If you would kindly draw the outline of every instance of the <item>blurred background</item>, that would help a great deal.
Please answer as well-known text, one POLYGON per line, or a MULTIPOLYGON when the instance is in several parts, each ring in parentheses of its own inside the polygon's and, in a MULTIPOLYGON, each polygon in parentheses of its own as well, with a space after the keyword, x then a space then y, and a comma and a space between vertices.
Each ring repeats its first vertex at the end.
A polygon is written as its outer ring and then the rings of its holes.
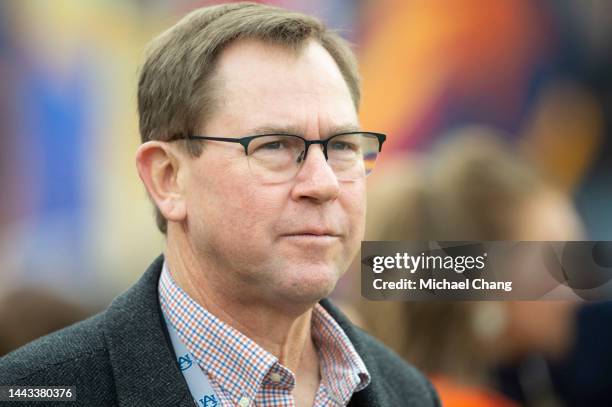
MULTIPOLYGON (((612 2, 605 0, 431 0, 277 0, 268 3, 316 15, 354 44, 363 76, 363 99, 360 115, 364 129, 389 134, 376 170, 370 178, 368 239, 612 240, 612 39, 612 2)), ((72 307, 67 322, 106 306, 111 299, 134 282, 163 247, 163 240, 155 225, 153 211, 135 170, 134 155, 139 142, 136 111, 136 81, 144 45, 190 10, 215 2, 187 0, 78 1, 74 0, 0 1, 0 296, 2 308, 22 313, 21 324, 0 319, 0 336, 11 337, 25 321, 53 318, 57 313, 46 295, 72 307)), ((576 376, 583 363, 611 361, 601 356, 609 334, 609 304, 598 304, 594 314, 577 307, 443 305, 441 309, 392 306, 386 326, 377 326, 382 305, 360 302, 357 267, 339 285, 335 297, 355 312, 353 318, 433 376, 440 373, 449 405, 477 405, 484 400, 498 406, 513 399, 528 405, 578 405, 611 384, 599 381, 605 372, 576 376), (496 348, 509 336, 534 338, 526 343, 505 342, 503 355, 463 360, 444 359, 432 364, 402 349, 421 349, 419 356, 451 347, 496 348), (570 386, 556 376, 549 358, 569 360, 559 371, 581 384, 577 396, 560 394, 558 387, 570 386), (430 350, 417 347, 443 335, 451 324, 465 335, 430 350), (418 327, 424 339, 413 345, 392 330, 399 325, 418 327), (498 392, 482 394, 451 393, 465 384, 498 392), (592 354, 576 356, 576 349, 588 349, 592 354), (418 324, 432 319, 440 322, 424 326, 418 324), (597 336, 599 343, 581 342, 597 336), (564 321, 551 327, 543 322, 564 321)), ((599 405, 599 398, 586 405, 599 405)))

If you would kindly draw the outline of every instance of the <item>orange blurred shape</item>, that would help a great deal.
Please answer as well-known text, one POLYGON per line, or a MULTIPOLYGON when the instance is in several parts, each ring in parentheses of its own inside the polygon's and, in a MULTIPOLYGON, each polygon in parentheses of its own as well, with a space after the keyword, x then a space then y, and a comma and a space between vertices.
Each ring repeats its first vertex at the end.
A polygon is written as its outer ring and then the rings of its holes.
POLYGON ((460 384, 450 379, 440 376, 434 376, 431 380, 439 395, 442 405, 446 407, 519 407, 519 404, 492 391, 484 388, 460 384))
POLYGON ((519 99, 515 94, 523 89, 525 62, 542 48, 537 12, 534 5, 529 1, 448 0, 440 1, 391 1, 381 4, 385 12, 377 11, 377 20, 366 38, 360 57, 363 80, 363 98, 361 120, 365 128, 373 128, 391 135, 387 142, 392 150, 397 141, 393 136, 403 129, 411 129, 433 107, 451 80, 454 87, 462 92, 479 93, 495 90, 500 97, 497 102, 507 109, 519 99))
POLYGON ((603 143, 604 121, 604 114, 601 107, 593 95, 586 90, 576 85, 569 83, 556 82, 548 87, 542 94, 539 99, 533 113, 526 126, 525 135, 521 144, 521 150, 556 186, 567 193, 571 193, 574 187, 578 185, 596 158, 599 146, 603 143))

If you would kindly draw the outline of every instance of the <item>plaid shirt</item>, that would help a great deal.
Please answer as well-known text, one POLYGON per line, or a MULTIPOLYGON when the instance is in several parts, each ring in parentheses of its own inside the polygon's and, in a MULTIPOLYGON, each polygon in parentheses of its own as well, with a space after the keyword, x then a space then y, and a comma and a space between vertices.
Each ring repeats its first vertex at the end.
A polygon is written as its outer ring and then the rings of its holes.
MULTIPOLYGON (((167 319, 176 327, 179 336, 196 359, 199 366, 207 376, 222 406, 295 406, 292 391, 295 385, 295 375, 280 363, 277 358, 240 332, 218 319, 197 303, 173 280, 165 262, 158 286, 160 304, 167 319)), ((315 304, 312 315, 312 337, 318 351, 321 379, 315 398, 313 407, 347 405, 353 393, 361 390, 369 384, 370 377, 366 367, 343 330, 320 304, 315 304)))

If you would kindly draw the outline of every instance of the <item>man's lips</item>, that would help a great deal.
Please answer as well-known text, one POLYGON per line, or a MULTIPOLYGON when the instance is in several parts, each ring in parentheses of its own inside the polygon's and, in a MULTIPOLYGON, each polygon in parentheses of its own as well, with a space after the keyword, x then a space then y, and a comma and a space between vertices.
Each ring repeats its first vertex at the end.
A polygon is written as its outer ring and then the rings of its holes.
POLYGON ((308 228, 306 229, 298 229, 281 235, 282 239, 290 242, 294 242, 301 245, 303 244, 310 245, 322 245, 327 246, 339 242, 341 238, 341 234, 336 232, 337 231, 327 228, 308 228))
POLYGON ((337 235, 331 234, 323 234, 301 233, 282 235, 281 238, 282 240, 300 245, 305 245, 309 246, 313 245, 320 246, 327 246, 335 244, 339 242, 341 238, 337 235))
POLYGON ((340 234, 330 230, 300 230, 302 231, 297 231, 281 235, 287 237, 294 236, 299 236, 322 237, 340 237, 340 234))

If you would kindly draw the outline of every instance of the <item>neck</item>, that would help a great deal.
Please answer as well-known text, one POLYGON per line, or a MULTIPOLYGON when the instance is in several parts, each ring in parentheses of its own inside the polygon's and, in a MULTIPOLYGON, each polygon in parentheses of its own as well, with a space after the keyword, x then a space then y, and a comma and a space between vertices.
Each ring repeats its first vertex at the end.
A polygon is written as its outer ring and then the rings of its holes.
POLYGON ((302 372, 318 368, 317 352, 311 336, 312 306, 288 307, 283 304, 271 304, 252 295, 244 282, 228 280, 229 273, 221 273, 188 253, 192 252, 178 249, 169 239, 165 259, 174 280, 188 295, 204 308, 225 323, 236 329, 278 358, 280 363, 298 375, 302 372))

